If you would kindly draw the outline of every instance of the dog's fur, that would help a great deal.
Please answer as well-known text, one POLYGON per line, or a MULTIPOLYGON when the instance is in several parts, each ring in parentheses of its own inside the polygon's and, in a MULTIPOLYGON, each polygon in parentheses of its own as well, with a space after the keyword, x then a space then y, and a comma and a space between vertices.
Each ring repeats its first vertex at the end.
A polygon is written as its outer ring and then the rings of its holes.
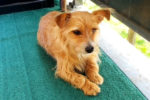
POLYGON ((97 63, 99 59, 98 55, 99 51, 99 48, 97 42, 97 38, 99 34, 99 28, 98 24, 104 19, 104 17, 109 20, 110 18, 110 14, 109 10, 97 10, 92 13, 84 12, 79 12, 81 11, 70 13, 66 13, 56 12, 58 11, 51 12, 42 17, 39 26, 38 34, 37 36, 39 44, 46 50, 46 52, 56 59, 57 63, 56 73, 55 74, 59 77, 70 83, 77 88, 81 89, 87 95, 95 95, 100 92, 100 89, 98 85, 103 83, 103 79, 101 75, 99 75, 99 67, 97 63), (94 48, 94 50, 89 52, 86 51, 86 47, 90 46, 94 48), (85 75, 83 75, 77 72, 85 72, 85 75))

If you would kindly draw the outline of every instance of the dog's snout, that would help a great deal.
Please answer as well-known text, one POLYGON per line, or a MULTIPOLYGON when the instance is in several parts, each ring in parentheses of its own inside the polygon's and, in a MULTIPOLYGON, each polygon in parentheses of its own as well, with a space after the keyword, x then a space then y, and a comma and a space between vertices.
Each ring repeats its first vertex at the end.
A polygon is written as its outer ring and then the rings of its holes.
POLYGON ((89 45, 85 48, 85 50, 88 54, 89 53, 93 52, 94 48, 93 46, 89 45))

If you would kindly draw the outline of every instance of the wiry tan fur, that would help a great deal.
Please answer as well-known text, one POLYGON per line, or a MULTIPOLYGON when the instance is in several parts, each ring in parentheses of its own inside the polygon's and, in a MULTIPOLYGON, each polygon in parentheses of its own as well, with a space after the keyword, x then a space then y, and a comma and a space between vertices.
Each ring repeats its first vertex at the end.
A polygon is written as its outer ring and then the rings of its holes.
POLYGON ((81 89, 87 95, 95 95, 100 92, 100 89, 98 85, 103 83, 103 79, 101 75, 99 75, 99 67, 97 63, 99 59, 98 55, 99 51, 99 48, 97 44, 97 38, 99 34, 99 28, 98 24, 102 21, 104 17, 108 19, 110 18, 110 12, 107 10, 99 10, 92 13, 84 12, 63 13, 55 11, 49 13, 42 17, 39 26, 39 28, 37 36, 39 44, 46 50, 46 52, 56 59, 57 63, 56 73, 55 74, 59 77, 70 83, 77 88, 81 89), (86 53, 85 49, 88 44, 90 44, 94 47, 94 51, 90 53, 86 53), (78 30, 82 33, 79 35, 74 34, 73 30, 78 30), (85 72, 85 76, 75 71, 77 70, 81 72, 85 72), (97 31, 92 31, 93 27, 97 31))

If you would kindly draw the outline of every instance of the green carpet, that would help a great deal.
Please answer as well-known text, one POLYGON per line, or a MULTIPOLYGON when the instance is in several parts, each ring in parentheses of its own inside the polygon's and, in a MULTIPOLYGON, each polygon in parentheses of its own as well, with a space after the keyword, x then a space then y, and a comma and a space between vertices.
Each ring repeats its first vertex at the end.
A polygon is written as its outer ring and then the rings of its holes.
POLYGON ((54 78, 54 70, 51 70, 56 66, 56 61, 49 56, 45 52, 42 48, 38 46, 36 36, 40 17, 52 10, 59 10, 58 6, 54 7, 56 8, 50 9, 44 9, 28 11, 3 15, 0 16, 0 100, 146 100, 145 96, 141 93, 125 75, 111 59, 102 51, 101 61, 102 60, 100 73, 101 73, 105 80, 104 84, 100 87, 102 92, 99 95, 94 97, 86 96, 79 90, 74 88, 69 84, 58 78, 54 78))

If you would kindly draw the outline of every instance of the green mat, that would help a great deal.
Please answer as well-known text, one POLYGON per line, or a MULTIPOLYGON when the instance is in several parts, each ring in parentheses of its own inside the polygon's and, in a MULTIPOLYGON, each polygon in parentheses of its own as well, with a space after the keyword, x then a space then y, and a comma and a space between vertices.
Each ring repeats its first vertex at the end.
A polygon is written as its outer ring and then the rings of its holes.
POLYGON ((105 80, 104 84, 100 87, 102 92, 99 95, 94 97, 86 96, 79 90, 74 88, 69 84, 58 78, 54 78, 54 70, 51 70, 56 66, 56 61, 49 56, 45 52, 42 48, 38 46, 36 36, 40 17, 52 10, 59 10, 58 6, 52 9, 44 9, 22 12, 18 13, 14 13, 0 16, 0 100, 146 100, 145 96, 140 92, 118 67, 102 50, 101 60, 102 60, 100 73, 101 73, 105 80))

